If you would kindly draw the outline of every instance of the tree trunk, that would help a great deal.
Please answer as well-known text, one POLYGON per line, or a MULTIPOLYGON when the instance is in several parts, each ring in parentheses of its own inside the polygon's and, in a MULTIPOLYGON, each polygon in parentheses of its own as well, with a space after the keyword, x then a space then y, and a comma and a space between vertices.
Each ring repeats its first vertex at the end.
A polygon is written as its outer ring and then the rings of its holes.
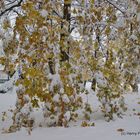
MULTIPOLYGON (((69 34, 70 32, 70 23, 71 11, 70 13, 71 5, 71 0, 64 0, 64 4, 63 15, 63 19, 67 21, 69 25, 67 31, 69 34)), ((63 50, 63 46, 60 46, 61 56, 61 61, 64 61, 69 60, 69 54, 68 56, 69 52, 69 46, 66 51, 63 50)), ((60 37, 60 41, 62 42, 67 39, 67 36, 69 36, 65 33, 61 33, 60 37)), ((61 24, 61 29, 63 29, 64 25, 63 21, 61 24)))
POLYGON ((134 92, 138 92, 138 85, 136 81, 133 85, 131 85, 133 93, 134 92))

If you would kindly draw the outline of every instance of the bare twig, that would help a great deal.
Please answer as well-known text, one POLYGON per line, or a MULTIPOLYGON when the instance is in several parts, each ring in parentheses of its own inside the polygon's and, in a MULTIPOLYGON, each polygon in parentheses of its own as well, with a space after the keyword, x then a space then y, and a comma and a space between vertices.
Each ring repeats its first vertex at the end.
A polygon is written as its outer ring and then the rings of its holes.
POLYGON ((20 0, 17 4, 13 5, 10 7, 6 9, 0 13, 0 17, 4 15, 5 13, 13 10, 14 8, 19 7, 20 7, 22 2, 24 1, 22 0, 20 0))
POLYGON ((124 11, 117 5, 111 1, 109 0, 104 0, 107 2, 118 10, 123 14, 125 15, 125 11, 124 11))

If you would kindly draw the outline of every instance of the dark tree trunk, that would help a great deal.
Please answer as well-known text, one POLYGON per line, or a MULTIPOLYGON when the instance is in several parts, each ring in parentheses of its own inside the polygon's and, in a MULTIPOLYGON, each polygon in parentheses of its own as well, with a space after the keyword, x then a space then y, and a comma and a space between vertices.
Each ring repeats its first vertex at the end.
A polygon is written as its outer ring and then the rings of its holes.
POLYGON ((96 89, 96 81, 95 77, 92 81, 92 86, 91 87, 94 92, 96 89))
MULTIPOLYGON (((69 24, 69 28, 68 26, 67 32, 70 33, 70 22, 71 14, 70 10, 71 6, 71 2, 67 0, 64 0, 64 4, 63 15, 63 19, 67 21, 69 24)), ((63 50, 63 46, 60 46, 61 56, 61 61, 64 61, 69 60, 69 54, 68 56, 69 52, 69 46, 66 51, 63 50)), ((67 39, 67 37, 68 35, 64 33, 61 33, 60 37, 61 35, 60 39, 63 43, 63 40, 67 39)), ((64 23, 61 23, 61 29, 63 29, 64 25, 64 23)))
POLYGON ((131 85, 133 93, 134 92, 138 92, 138 84, 136 83, 132 85, 131 85))

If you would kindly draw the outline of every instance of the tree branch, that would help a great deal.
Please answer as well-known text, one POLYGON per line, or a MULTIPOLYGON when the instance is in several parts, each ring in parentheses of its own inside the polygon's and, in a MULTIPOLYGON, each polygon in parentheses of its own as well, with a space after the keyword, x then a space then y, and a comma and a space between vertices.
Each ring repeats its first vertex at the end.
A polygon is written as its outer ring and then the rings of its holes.
POLYGON ((0 18, 2 16, 7 12, 12 10, 17 7, 20 7, 22 2, 24 1, 22 0, 20 0, 17 4, 13 5, 10 7, 6 9, 0 13, 0 18))
POLYGON ((106 2, 107 2, 118 10, 123 14, 125 15, 125 11, 124 11, 117 5, 111 1, 110 0, 106 0, 106 2))

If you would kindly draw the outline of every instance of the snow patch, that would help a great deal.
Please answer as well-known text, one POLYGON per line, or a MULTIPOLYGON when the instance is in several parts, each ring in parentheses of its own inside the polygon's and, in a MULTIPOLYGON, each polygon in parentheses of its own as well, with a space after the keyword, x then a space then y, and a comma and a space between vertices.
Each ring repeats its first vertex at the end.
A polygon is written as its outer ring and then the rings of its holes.
POLYGON ((47 11, 43 9, 44 10, 40 11, 41 16, 46 18, 48 14, 48 12, 47 11))

